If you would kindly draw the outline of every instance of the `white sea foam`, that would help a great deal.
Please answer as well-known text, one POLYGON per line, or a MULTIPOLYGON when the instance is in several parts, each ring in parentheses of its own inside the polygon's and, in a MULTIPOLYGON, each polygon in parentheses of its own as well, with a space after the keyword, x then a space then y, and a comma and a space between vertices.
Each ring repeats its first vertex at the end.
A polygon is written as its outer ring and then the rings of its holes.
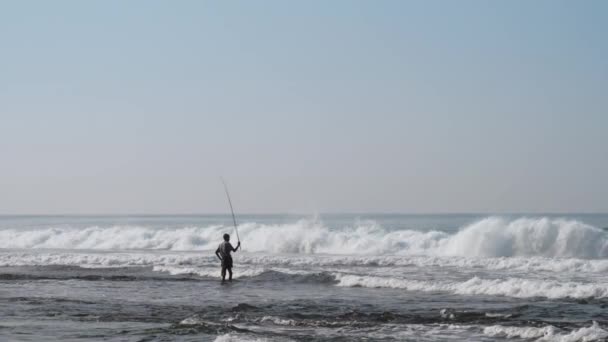
POLYGON ((594 322, 590 327, 585 327, 569 332, 562 332, 557 328, 553 326, 537 327, 513 327, 497 325, 486 327, 483 332, 486 335, 493 337, 520 338, 529 339, 534 339, 538 341, 575 342, 595 341, 602 340, 608 337, 608 332, 599 326, 598 322, 594 322))
POLYGON ((550 336, 555 336, 555 331, 557 330, 554 326, 536 327, 517 327, 507 326, 495 325, 484 328, 484 334, 489 336, 496 337, 516 338, 533 339, 537 339, 541 337, 550 336))
POLYGON ((534 297, 559 298, 603 298, 608 297, 608 283, 589 283, 567 282, 551 280, 524 279, 520 278, 494 279, 484 279, 477 277, 464 281, 434 281, 412 280, 388 277, 364 276, 345 274, 337 274, 338 286, 380 288, 387 288, 404 289, 410 291, 439 292, 447 292, 462 295, 481 295, 504 296, 522 298, 534 297))
POLYGON ((269 340, 264 338, 264 339, 250 337, 241 335, 233 334, 225 334, 217 337, 214 341, 215 342, 268 342, 269 340))
MULTIPOLYGON (((492 326, 440 324, 425 325, 419 324, 409 324, 401 325, 385 324, 373 331, 346 328, 340 332, 345 336, 354 336, 363 334, 373 339, 395 338, 423 340, 461 340, 473 337, 484 339, 490 338, 522 339, 540 342, 546 341, 565 342, 587 342, 605 340, 608 336, 608 332, 600 326, 597 322, 593 322, 591 326, 568 331, 557 328, 553 326, 537 327, 521 326, 517 327, 496 325, 492 326)), ((226 334, 218 337, 215 341, 219 342, 230 341, 257 341, 246 336, 226 334)), ((290 320, 283 320, 273 317, 264 317, 263 321, 278 321, 280 325, 294 325, 290 320)), ((315 334, 322 336, 333 336, 333 332, 325 329, 316 329, 315 334)))
MULTIPOLYGON (((536 219, 525 218, 509 221, 495 216, 477 222, 453 234, 435 231, 424 232, 413 230, 391 230, 370 222, 364 222, 351 227, 332 229, 317 221, 302 220, 289 224, 275 225, 247 223, 240 226, 241 237, 247 250, 251 252, 302 254, 364 255, 380 255, 395 254, 406 256, 516 257, 608 258, 608 235, 604 231, 577 221, 544 218, 536 219)), ((215 250, 219 235, 230 228, 218 226, 166 229, 132 226, 114 226, 110 227, 91 227, 83 229, 63 228, 48 228, 32 230, 14 229, 0 229, 0 248, 24 248, 127 250, 147 249, 181 251, 194 250, 215 250)))
POLYGON ((217 258, 213 255, 203 256, 199 254, 177 254, 169 252, 165 252, 161 254, 148 252, 134 253, 114 252, 110 253, 93 251, 57 252, 42 252, 40 251, 32 252, 27 251, 20 251, 0 252, 0 266, 51 266, 55 265, 76 266, 89 268, 104 267, 119 267, 142 266, 167 265, 204 265, 206 264, 217 265, 217 258))
MULTIPOLYGON (((539 342, 547 341, 562 342, 587 342, 603 340, 608 337, 608 332, 600 327, 595 321, 590 327, 584 327, 570 332, 564 331, 552 326, 538 327, 510 327, 497 325, 483 328, 483 335, 495 338, 520 339, 533 340, 539 342)), ((450 325, 424 325, 410 324, 399 326, 387 324, 382 327, 377 331, 364 331, 368 336, 374 338, 390 338, 399 337, 405 339, 434 340, 439 338, 449 340, 461 340, 471 336, 473 331, 482 327, 476 326, 450 325)), ((215 340, 216 342, 237 341, 261 341, 244 336, 227 334, 220 336, 215 340)), ((344 330, 343 333, 350 333, 351 335, 360 334, 358 330, 344 330)), ((323 335, 324 331, 318 328, 317 334, 323 335)))
POLYGON ((262 322, 270 322, 276 325, 290 326, 294 326, 296 325, 296 321, 291 319, 283 319, 279 317, 273 316, 265 316, 259 321, 262 322))

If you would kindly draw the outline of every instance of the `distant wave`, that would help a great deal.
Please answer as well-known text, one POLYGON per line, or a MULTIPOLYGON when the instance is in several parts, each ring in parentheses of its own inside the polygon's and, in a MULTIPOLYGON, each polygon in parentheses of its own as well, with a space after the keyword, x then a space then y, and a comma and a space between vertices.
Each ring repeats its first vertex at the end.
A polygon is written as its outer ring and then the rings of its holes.
MULTIPOLYGON (((252 252, 304 254, 363 255, 402 255, 482 257, 550 257, 573 258, 606 258, 608 254, 608 232, 575 220, 540 218, 525 218, 510 220, 498 217, 489 217, 463 228, 454 234, 436 231, 396 230, 387 229, 373 222, 363 222, 351 227, 332 229, 317 221, 303 220, 289 224, 275 225, 247 223, 240 226, 241 239, 247 251, 252 252)), ((179 251, 215 249, 221 234, 232 229, 224 226, 188 227, 173 229, 159 229, 136 226, 114 226, 110 227, 91 227, 83 229, 65 228, 47 228, 34 230, 12 229, 0 229, 0 248, 26 249, 35 248, 68 249, 128 250, 146 249, 179 251)))

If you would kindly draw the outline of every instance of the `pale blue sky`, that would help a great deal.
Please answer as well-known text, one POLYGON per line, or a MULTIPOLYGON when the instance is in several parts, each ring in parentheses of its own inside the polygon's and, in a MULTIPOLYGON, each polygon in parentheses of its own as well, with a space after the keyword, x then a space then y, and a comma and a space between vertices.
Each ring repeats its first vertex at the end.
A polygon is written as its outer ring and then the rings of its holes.
POLYGON ((219 174, 227 179, 239 212, 607 212, 608 208, 608 1, 593 1, 81 1, 0 1, 0 213, 198 213, 227 211, 219 174))

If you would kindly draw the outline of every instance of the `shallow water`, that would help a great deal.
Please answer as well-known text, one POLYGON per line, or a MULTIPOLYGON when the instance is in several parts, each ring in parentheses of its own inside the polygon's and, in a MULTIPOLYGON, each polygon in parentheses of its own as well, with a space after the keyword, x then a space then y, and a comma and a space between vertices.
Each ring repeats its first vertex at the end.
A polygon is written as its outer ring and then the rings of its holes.
POLYGON ((487 217, 473 215, 328 215, 314 218, 275 215, 243 217, 240 232, 244 250, 234 254, 236 281, 222 286, 219 281, 219 263, 213 254, 223 232, 230 232, 228 216, 73 217, 5 217, 0 219, 0 340, 23 341, 77 341, 86 340, 123 341, 432 341, 455 340, 490 341, 550 340, 569 341, 602 340, 608 338, 608 235, 602 228, 608 225, 608 215, 487 217))

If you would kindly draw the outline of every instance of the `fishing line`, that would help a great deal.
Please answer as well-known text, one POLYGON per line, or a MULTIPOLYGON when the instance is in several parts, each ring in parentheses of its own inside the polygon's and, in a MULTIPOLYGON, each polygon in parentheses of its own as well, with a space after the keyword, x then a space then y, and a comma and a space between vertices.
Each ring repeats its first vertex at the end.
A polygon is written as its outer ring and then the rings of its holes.
POLYGON ((237 240, 240 244, 240 239, 239 237, 236 219, 228 189, 226 183, 222 177, 220 177, 221 180, 223 184, 224 188, 229 204, 233 220, 234 225, 234 229, 236 233, 237 239, 237 240))

